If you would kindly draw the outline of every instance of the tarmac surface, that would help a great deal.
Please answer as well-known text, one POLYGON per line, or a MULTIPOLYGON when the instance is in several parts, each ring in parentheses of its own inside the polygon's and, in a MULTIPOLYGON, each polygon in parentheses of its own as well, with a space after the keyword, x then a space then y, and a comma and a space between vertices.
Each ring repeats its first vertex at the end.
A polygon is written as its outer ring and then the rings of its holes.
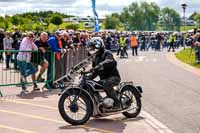
POLYGON ((176 59, 174 53, 169 53, 164 51, 160 52, 151 51, 139 53, 139 57, 131 57, 127 59, 121 60, 118 61, 121 74, 124 81, 129 81, 130 79, 137 85, 141 85, 144 91, 143 96, 143 110, 147 111, 150 114, 158 120, 163 123, 169 128, 176 133, 200 133, 200 96, 199 98, 200 90, 200 70, 192 67, 181 62, 176 59))

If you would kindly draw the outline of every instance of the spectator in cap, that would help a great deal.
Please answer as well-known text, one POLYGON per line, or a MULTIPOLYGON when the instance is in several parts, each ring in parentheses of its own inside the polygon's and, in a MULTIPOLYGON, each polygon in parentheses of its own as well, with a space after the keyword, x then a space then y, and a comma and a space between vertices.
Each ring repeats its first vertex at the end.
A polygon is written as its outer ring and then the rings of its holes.
MULTIPOLYGON (((56 56, 55 59, 56 59, 55 62, 56 65, 55 68, 56 66, 55 70, 56 68, 55 73, 56 73, 55 78, 56 79, 61 78, 59 77, 58 77, 61 72, 61 68, 60 70, 61 64, 62 59, 61 61, 61 59, 66 52, 66 50, 63 46, 62 42, 61 38, 62 40, 62 32, 60 31, 56 31, 53 36, 52 36, 48 39, 48 43, 52 51, 56 53, 55 56, 56 56)), ((53 87, 53 85, 54 84, 50 83, 51 87, 53 87)), ((48 65, 51 67, 52 67, 52 65, 48 65)), ((50 67, 49 69, 51 69, 50 67)))
POLYGON ((48 44, 49 44, 51 49, 55 52, 56 52, 56 60, 60 60, 61 58, 61 54, 66 52, 66 49, 63 48, 61 39, 62 37, 62 32, 60 31, 56 31, 53 36, 51 36, 48 40, 48 44))

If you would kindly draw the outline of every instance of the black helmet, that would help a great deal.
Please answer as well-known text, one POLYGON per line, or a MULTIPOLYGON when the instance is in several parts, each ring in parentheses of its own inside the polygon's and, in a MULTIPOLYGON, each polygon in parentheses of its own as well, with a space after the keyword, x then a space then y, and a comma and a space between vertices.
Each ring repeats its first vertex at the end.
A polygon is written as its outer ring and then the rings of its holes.
POLYGON ((87 45, 88 50, 90 53, 91 54, 95 54, 99 52, 100 51, 104 50, 105 47, 104 44, 103 40, 99 37, 94 37, 91 39, 90 40, 87 45))

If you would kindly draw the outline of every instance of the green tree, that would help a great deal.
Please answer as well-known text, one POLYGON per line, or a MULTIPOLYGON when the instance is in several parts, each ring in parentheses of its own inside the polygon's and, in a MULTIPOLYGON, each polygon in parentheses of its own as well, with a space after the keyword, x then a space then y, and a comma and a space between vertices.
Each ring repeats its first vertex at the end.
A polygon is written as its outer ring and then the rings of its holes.
POLYGON ((141 29, 140 25, 141 26, 142 25, 141 16, 142 16, 141 14, 141 10, 139 8, 138 4, 134 2, 135 3, 133 3, 127 7, 124 8, 120 16, 120 20, 122 21, 125 26, 126 30, 132 30, 141 29))
POLYGON ((5 28, 5 23, 1 21, 0 24, 0 28, 6 29, 5 28))
POLYGON ((200 13, 198 13, 194 16, 194 20, 196 21, 198 27, 200 28, 200 13))
POLYGON ((50 19, 50 22, 58 26, 62 24, 63 23, 63 19, 62 16, 61 16, 57 14, 53 14, 50 19))
POLYGON ((104 25, 105 23, 105 29, 119 29, 122 25, 120 20, 119 17, 116 16, 116 14, 114 14, 106 16, 106 19, 104 25))
POLYGON ((43 27, 45 26, 41 24, 43 23, 35 22, 37 23, 34 23, 32 27, 34 31, 38 31, 36 32, 42 31, 46 28, 43 27))
POLYGON ((180 31, 181 21, 181 19, 180 14, 179 14, 173 9, 166 7, 167 8, 163 8, 161 12, 160 21, 160 25, 164 28, 162 29, 172 31, 177 30, 175 31, 180 31))
POLYGON ((144 29, 149 31, 156 30, 156 26, 159 19, 160 8, 154 3, 152 3, 148 4, 147 2, 143 2, 142 4, 141 2, 141 6, 140 8, 142 11, 143 17, 140 17, 143 19, 144 23, 143 28, 144 26, 144 29))
POLYGON ((20 20, 19 16, 16 15, 16 16, 11 17, 11 22, 12 24, 17 26, 20 22, 20 20))
POLYGON ((70 29, 77 30, 79 29, 79 25, 78 24, 74 24, 70 23, 71 24, 67 24, 65 27, 66 29, 70 29))
POLYGON ((6 19, 4 21, 5 26, 5 30, 7 30, 9 27, 9 21, 10 20, 6 19))
POLYGON ((194 20, 196 19, 194 17, 199 13, 195 12, 193 13, 189 16, 189 19, 194 20))
POLYGON ((5 28, 4 18, 2 17, 0 17, 0 28, 6 29, 5 28))
POLYGON ((141 5, 139 5, 135 2, 131 3, 133 4, 128 5, 130 6, 124 8, 120 16, 120 20, 122 21, 126 28, 126 30, 155 30, 159 17, 160 8, 154 3, 152 3, 142 2, 141 5))

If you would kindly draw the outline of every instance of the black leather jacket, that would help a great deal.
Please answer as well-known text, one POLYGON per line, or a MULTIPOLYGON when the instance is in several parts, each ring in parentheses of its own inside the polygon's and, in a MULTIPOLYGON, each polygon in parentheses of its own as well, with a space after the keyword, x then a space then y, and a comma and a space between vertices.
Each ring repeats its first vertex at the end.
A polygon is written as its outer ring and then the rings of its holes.
POLYGON ((121 80, 119 72, 117 68, 117 63, 113 56, 111 51, 107 50, 102 50, 97 54, 96 54, 95 58, 93 60, 92 66, 93 68, 98 67, 99 69, 94 72, 93 71, 92 77, 93 79, 97 77, 98 76, 99 76, 101 80, 106 79, 112 77, 119 77, 121 80))

